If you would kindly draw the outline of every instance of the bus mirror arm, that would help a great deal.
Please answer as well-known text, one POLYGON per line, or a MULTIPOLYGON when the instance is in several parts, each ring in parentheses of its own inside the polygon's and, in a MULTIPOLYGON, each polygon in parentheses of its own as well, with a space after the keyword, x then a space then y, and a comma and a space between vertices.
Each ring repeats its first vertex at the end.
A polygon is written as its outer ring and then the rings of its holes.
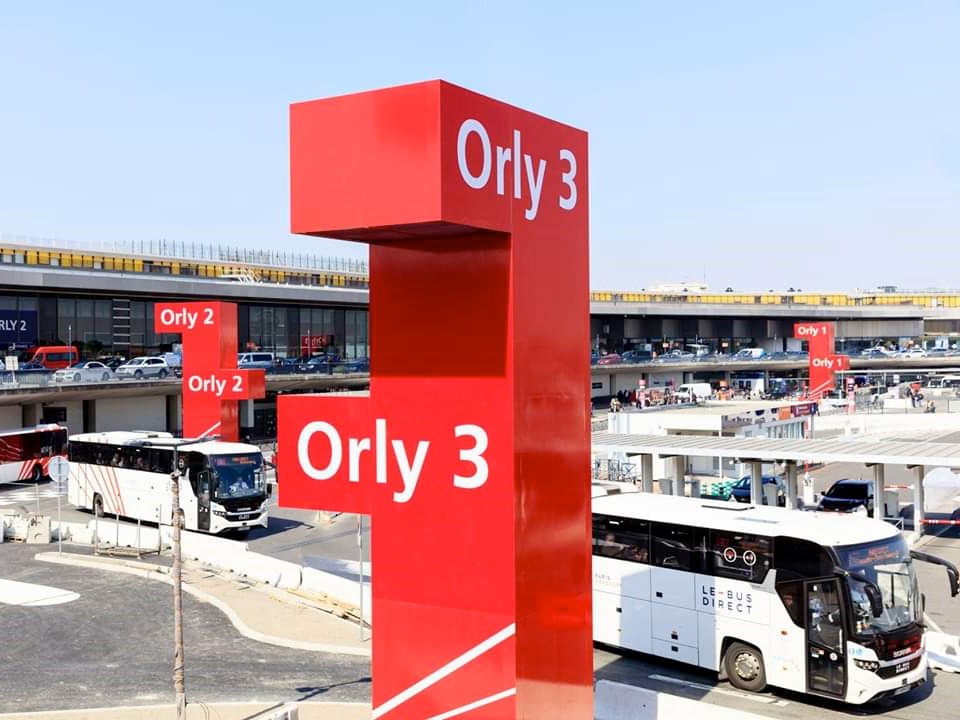
POLYGON ((942 558, 915 550, 911 550, 910 553, 913 559, 943 566, 947 571, 950 588, 951 597, 956 597, 960 592, 960 572, 954 564, 942 558))

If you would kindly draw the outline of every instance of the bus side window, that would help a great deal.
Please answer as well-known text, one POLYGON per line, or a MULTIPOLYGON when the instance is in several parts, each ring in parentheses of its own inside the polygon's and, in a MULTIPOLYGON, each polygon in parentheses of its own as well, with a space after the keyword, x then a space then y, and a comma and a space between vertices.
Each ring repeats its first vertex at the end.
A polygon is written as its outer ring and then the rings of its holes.
POLYGON ((803 584, 799 581, 791 581, 789 582, 777 583, 776 589, 792 621, 797 627, 804 627, 803 588, 803 584))
POLYGON ((602 516, 594 516, 593 525, 593 554, 601 556, 627 560, 632 562, 645 563, 649 562, 649 525, 647 521, 626 518, 602 516))
POLYGON ((818 578, 832 575, 834 563, 823 547, 813 542, 792 538, 776 537, 774 541, 774 568, 778 571, 777 580, 785 580, 803 578, 818 578))
POLYGON ((659 523, 651 523, 651 529, 653 560, 653 564, 668 568, 696 571, 701 571, 701 557, 704 549, 704 539, 700 530, 692 527, 659 523))
POLYGON ((771 565, 771 539, 766 537, 727 531, 711 531, 707 571, 712 574, 721 577, 745 580, 756 583, 762 583, 771 565))

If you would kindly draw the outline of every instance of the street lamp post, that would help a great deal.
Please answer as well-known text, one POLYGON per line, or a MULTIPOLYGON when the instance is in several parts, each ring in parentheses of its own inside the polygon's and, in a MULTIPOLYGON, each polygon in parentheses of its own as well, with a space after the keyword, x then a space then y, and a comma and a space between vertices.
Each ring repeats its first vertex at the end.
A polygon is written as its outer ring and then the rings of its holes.
POLYGON ((185 692, 182 595, 181 534, 181 517, 179 487, 179 482, 182 475, 181 460, 179 453, 174 448, 174 468, 171 474, 172 502, 172 550, 173 554, 172 569, 173 596, 174 602, 174 684, 177 715, 177 720, 184 720, 186 715, 186 697, 185 692))

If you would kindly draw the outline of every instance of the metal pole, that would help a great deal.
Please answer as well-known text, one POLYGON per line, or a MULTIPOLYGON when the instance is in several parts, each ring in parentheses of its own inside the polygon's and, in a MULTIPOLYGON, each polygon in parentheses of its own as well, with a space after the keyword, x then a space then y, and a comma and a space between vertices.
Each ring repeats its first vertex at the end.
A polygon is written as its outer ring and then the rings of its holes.
POLYGON ((359 597, 360 619, 360 639, 362 642, 364 638, 363 587, 363 554, 362 531, 362 514, 357 514, 358 524, 358 536, 359 558, 359 584, 360 592, 359 597))
POLYGON ((57 503, 58 525, 58 554, 62 554, 62 548, 63 528, 61 512, 61 490, 58 486, 57 503))
POLYGON ((171 474, 172 500, 172 550, 173 554, 172 571, 174 610, 174 681, 177 715, 177 720, 186 720, 186 702, 184 672, 184 657, 182 602, 181 531, 181 517, 179 487, 180 473, 178 452, 174 449, 174 470, 171 474))

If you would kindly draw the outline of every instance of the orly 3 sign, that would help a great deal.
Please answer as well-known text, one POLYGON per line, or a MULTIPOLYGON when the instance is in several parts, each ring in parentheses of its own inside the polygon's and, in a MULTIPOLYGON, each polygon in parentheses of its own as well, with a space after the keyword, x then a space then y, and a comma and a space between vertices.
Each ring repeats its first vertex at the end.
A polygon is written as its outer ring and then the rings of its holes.
POLYGON ((587 142, 585 133, 440 81, 298 104, 291 107, 291 212, 293 232, 370 242, 371 383, 369 397, 282 395, 278 400, 279 503, 283 506, 365 513, 373 515, 373 717, 386 719, 444 717, 497 719, 520 717, 592 718, 591 583, 589 468, 589 369, 582 349, 589 344, 587 142), (544 379, 543 357, 550 357, 549 381, 544 379), (410 348, 439 348, 443 352, 412 352, 410 348))
POLYGON ((184 303, 158 303, 155 307, 155 331, 159 333, 178 333, 182 335, 183 357, 183 433, 185 437, 218 436, 225 440, 235 441, 239 439, 237 400, 263 397, 265 393, 264 370, 237 370, 237 312, 235 304, 222 302, 188 302, 184 303))

